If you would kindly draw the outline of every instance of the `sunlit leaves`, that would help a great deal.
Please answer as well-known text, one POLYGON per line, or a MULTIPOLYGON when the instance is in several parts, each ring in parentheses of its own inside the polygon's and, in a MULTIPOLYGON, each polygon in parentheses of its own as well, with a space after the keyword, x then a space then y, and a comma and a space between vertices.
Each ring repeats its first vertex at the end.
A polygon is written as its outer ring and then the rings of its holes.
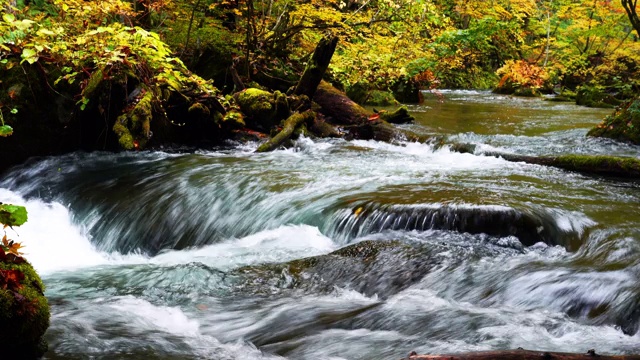
POLYGON ((22 52, 21 57, 24 60, 22 61, 26 61, 30 64, 32 64, 38 61, 38 57, 37 52, 35 49, 31 48, 27 48, 25 47, 22 52))
POLYGON ((26 222, 28 217, 26 207, 9 204, 4 204, 0 203, 0 224, 1 224, 13 227, 14 226, 21 226, 26 222))
POLYGON ((13 129, 11 126, 7 125, 4 125, 0 126, 0 137, 7 137, 13 134, 13 129))

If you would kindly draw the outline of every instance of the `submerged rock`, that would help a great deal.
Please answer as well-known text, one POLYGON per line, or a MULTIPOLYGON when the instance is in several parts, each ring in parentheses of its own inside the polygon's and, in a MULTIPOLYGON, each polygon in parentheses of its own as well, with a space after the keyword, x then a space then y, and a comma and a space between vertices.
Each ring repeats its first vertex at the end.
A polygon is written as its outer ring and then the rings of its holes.
POLYGON ((530 246, 542 241, 549 245, 560 245, 570 250, 575 250, 581 245, 580 234, 576 231, 562 229, 557 223, 552 215, 543 211, 522 210, 501 206, 461 205, 381 205, 369 203, 353 207, 353 211, 345 211, 337 220, 336 229, 338 233, 349 234, 353 236, 375 233, 387 230, 448 230, 473 234, 486 234, 492 236, 502 237, 515 236, 524 246, 530 246))
POLYGON ((377 295, 383 299, 417 282, 441 261, 430 255, 434 250, 423 246, 406 244, 400 241, 386 241, 366 240, 343 248, 328 254, 295 260, 286 263, 244 267, 234 271, 233 275, 239 276, 244 279, 241 286, 245 288, 253 288, 254 292, 271 291, 275 288, 301 289, 316 292, 332 292, 335 287, 351 289, 369 296, 377 295))

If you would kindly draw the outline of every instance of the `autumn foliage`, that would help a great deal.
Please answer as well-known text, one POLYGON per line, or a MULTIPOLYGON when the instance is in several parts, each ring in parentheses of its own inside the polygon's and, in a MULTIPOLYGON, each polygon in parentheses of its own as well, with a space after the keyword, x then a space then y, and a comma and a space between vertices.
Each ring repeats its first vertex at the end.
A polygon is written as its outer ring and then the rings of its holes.
POLYGON ((548 75, 544 69, 534 64, 521 60, 508 60, 504 66, 497 70, 497 74, 501 77, 499 82, 496 88, 496 92, 499 92, 524 96, 534 96, 540 94, 540 90, 546 83, 548 79, 548 75))

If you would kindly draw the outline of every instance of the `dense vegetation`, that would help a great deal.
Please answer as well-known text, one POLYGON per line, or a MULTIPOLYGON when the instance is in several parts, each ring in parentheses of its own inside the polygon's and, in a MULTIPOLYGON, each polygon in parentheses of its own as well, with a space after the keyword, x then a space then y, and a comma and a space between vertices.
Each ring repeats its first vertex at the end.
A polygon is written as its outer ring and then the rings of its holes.
MULTIPOLYGON (((0 24, 0 121, 0 135, 5 136, 15 131, 23 134, 8 139, 0 153, 4 166, 30 155, 79 149, 132 149, 169 143, 184 144, 216 143, 253 129, 269 133, 270 127, 257 125, 232 95, 248 86, 285 94, 299 79, 318 42, 325 37, 339 39, 325 78, 359 103, 382 104, 420 101, 418 89, 457 88, 481 88, 527 96, 554 92, 588 106, 615 106, 635 96, 639 89, 640 31, 635 1, 552 0, 440 1, 376 0, 219 0, 63 1, 59 0, 13 1, 3 0, 0 24)), ((270 121, 275 125, 289 114, 300 110, 304 99, 287 99, 287 110, 270 121)))
POLYGON ((22 256, 21 244, 9 238, 6 230, 24 224, 27 219, 27 210, 21 206, 0 203, 0 226, 4 227, 4 235, 0 244, 0 334, 5 342, 2 354, 9 358, 36 358, 42 356, 47 349, 47 344, 43 336, 49 325, 49 306, 44 294, 44 287, 42 281, 33 268, 22 256))

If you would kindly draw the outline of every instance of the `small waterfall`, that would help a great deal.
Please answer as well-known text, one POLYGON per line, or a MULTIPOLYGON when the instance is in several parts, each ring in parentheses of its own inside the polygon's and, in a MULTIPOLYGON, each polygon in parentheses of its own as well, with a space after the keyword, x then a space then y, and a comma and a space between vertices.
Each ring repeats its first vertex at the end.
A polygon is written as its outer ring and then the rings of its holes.
POLYGON ((524 246, 530 246, 540 242, 550 245, 561 245, 572 251, 576 250, 581 244, 582 235, 586 227, 595 224, 587 219, 572 219, 571 215, 540 209, 518 209, 504 206, 490 205, 444 204, 397 205, 380 205, 373 203, 364 203, 337 212, 332 219, 333 226, 332 235, 351 238, 389 230, 448 230, 473 234, 485 234, 498 237, 516 236, 524 246))

